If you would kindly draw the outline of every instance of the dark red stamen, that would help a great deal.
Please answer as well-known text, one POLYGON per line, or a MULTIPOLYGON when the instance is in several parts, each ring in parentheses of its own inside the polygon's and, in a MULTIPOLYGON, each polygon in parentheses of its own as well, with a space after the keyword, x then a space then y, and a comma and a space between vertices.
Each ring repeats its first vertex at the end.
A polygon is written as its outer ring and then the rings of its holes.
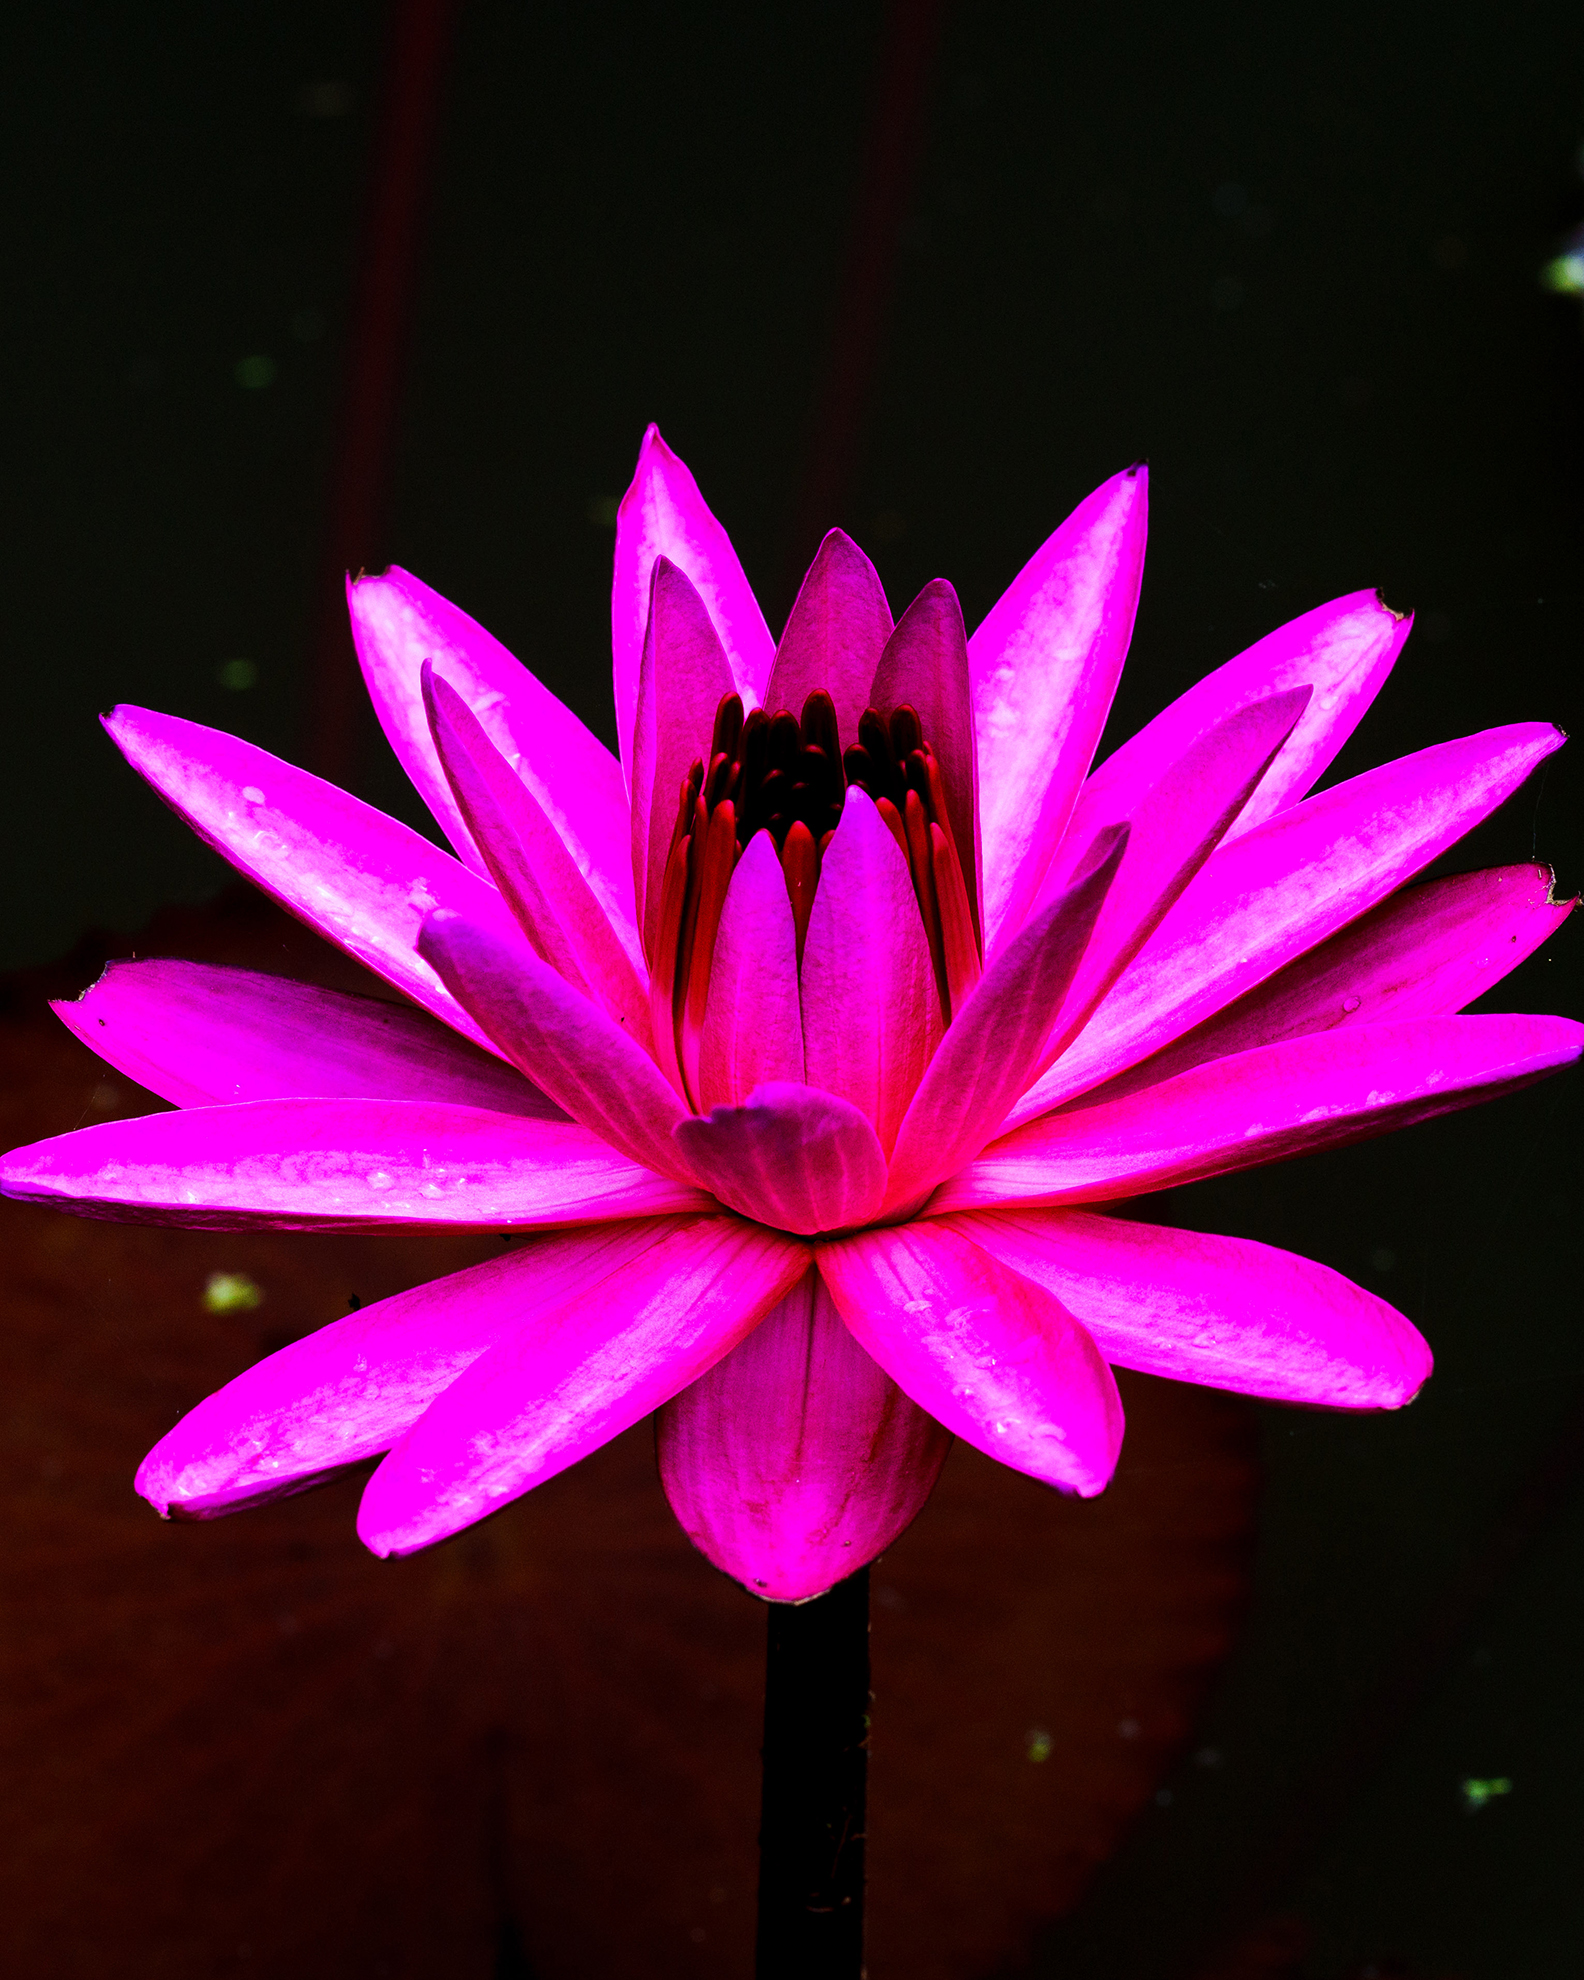
POLYGON ((678 983, 680 1062, 687 1095, 694 1106, 700 1105, 699 1050, 705 1015, 710 968, 722 910, 737 854, 735 809, 730 799, 717 804, 702 832, 703 850, 696 875, 690 874, 690 890, 683 945, 685 959, 679 956, 678 983))
POLYGON ((932 874, 940 926, 944 983, 943 1014, 947 1024, 980 979, 982 972, 974 926, 962 872, 947 830, 940 822, 930 824, 932 874))
POLYGON ((782 850, 782 864, 794 917, 797 961, 801 963, 818 877, 819 853, 814 836, 800 819, 794 822, 788 830, 782 850))
POLYGON ((937 984, 941 994, 943 1015, 949 1023, 950 1012, 940 918, 936 894, 930 822, 922 799, 916 790, 908 789, 903 815, 910 871, 923 922, 937 984))

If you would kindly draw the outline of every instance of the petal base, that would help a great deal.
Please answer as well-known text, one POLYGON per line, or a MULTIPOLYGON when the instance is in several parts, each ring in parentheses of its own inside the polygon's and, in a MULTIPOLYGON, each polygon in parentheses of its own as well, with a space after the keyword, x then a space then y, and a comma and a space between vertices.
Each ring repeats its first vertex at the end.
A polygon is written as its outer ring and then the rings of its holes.
POLYGON ((904 1395, 851 1336, 817 1274, 810 1273, 733 1352, 665 1406, 658 1418, 658 1456, 662 1481, 676 1516, 695 1546, 717 1567, 768 1601, 799 1602, 818 1595, 878 1556, 911 1522, 928 1498, 952 1441, 950 1433, 904 1395))

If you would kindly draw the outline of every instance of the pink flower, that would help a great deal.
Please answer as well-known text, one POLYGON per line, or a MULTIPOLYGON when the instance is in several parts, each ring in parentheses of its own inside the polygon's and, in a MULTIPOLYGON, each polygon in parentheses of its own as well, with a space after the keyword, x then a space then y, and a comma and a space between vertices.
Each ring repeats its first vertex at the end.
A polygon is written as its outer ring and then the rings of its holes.
POLYGON ((1039 549, 969 642, 951 586, 932 582, 895 626, 874 568, 841 532, 825 539, 778 645, 693 478, 651 428, 618 524, 612 632, 620 763, 481 628, 399 569, 349 590, 359 655, 386 733, 458 856, 258 749, 191 723, 123 706, 107 720, 113 739, 165 799, 243 872, 404 994, 405 1007, 192 963, 119 963, 61 1016, 97 1053, 179 1108, 21 1148, 3 1166, 7 1193, 93 1215, 196 1226, 391 1230, 417 1225, 548 1233, 488 1263, 354 1313, 272 1356, 194 1409, 147 1457, 137 1484, 160 1511, 212 1517, 385 1452, 363 1495, 358 1530, 381 1556, 425 1547, 494 1510, 658 1409, 661 1475, 685 1528, 713 1562, 772 1599, 807 1597, 874 1557, 920 1509, 953 1434, 1064 1491, 1099 1493, 1117 1462, 1124 1423, 1109 1363, 1312 1405, 1397 1408, 1430 1373, 1429 1349, 1403 1315, 1329 1269, 1261 1244, 1114 1218, 1107 1207, 1149 1190, 1374 1134, 1512 1089, 1578 1056, 1584 1027, 1544 1016, 1456 1016, 1564 919, 1544 869, 1526 865, 1402 887, 1515 788, 1563 738, 1527 723, 1436 746, 1306 798, 1381 686, 1409 627, 1368 593, 1316 608, 1210 675, 1090 771, 1131 633, 1145 542, 1144 470, 1108 481, 1039 549))

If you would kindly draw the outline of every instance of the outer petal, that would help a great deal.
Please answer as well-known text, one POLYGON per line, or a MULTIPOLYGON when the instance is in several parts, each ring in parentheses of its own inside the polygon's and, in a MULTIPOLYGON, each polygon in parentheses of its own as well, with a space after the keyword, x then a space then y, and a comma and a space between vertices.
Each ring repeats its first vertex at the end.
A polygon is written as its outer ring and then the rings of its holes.
POLYGON ((617 1155, 584 1128, 493 1114, 472 1108, 404 1101, 289 1099, 210 1107, 103 1124, 13 1150, 0 1165, 0 1193, 84 1215, 192 1228, 374 1230, 430 1226, 457 1229, 528 1229, 714 1208, 703 1192, 662 1179, 617 1155))
POLYGON ((925 935, 905 858, 867 793, 855 787, 849 790, 835 834, 824 856, 809 922, 801 975, 803 1046, 808 1082, 845 1099, 867 1116, 887 1153, 942 1035, 940 1002, 925 935))
POLYGON ((425 659, 458 691, 555 827, 635 962, 639 956, 630 876, 627 807, 620 766, 604 745, 492 636, 459 609, 403 570, 393 567, 381 577, 363 577, 348 585, 349 608, 358 655, 376 711, 401 764, 462 858, 480 876, 486 872, 436 757, 422 703, 419 674, 425 659))
POLYGON ((887 1209, 894 1211, 915 1202, 979 1150, 996 1133, 1035 1069, 1127 845, 1127 827, 1098 835, 1092 867, 1076 876, 1068 891, 1035 917, 1001 952, 952 1025, 912 1101, 897 1138, 887 1186, 887 1209))
POLYGON ((635 474, 618 510, 612 609, 615 707, 625 771, 631 782, 631 746, 653 565, 662 556, 686 576, 703 601, 729 662, 733 680, 747 708, 760 703, 773 659, 774 642, 726 532, 705 504, 690 472, 651 424, 645 432, 635 474))
POLYGON ((662 1174, 685 1178, 671 1131, 684 1114, 675 1094, 650 1057, 622 1029, 543 961, 510 953, 485 932, 456 916, 438 913, 427 920, 420 939, 423 953, 451 990, 512 1059, 575 1120, 631 1160, 662 1174))
POLYGON ((416 953, 416 937, 426 914, 439 904, 463 911, 515 943, 523 940, 495 890, 410 829, 330 785, 240 740, 190 722, 123 705, 105 719, 105 727, 131 763, 202 838, 304 922, 475 1042, 490 1044, 416 953))
POLYGON ((1303 797, 1337 754, 1385 682, 1412 626, 1412 616, 1395 614, 1374 591, 1360 591, 1328 603, 1285 624, 1197 683, 1092 771, 1080 793, 1067 839, 1053 862, 1050 885, 1102 823, 1130 815, 1146 791, 1210 729, 1249 704, 1305 685, 1313 689, 1310 701, 1272 767, 1227 834, 1233 839, 1303 797))
POLYGON ((1147 516, 1147 471, 1142 463, 1102 484, 1037 551, 970 639, 984 868, 983 918, 987 958, 1016 933, 1035 898, 1098 745, 1131 637, 1142 572, 1147 516))
POLYGON ((677 1124, 674 1135, 690 1170, 728 1206, 763 1223, 803 1234, 849 1228, 877 1214, 886 1183, 884 1158, 871 1126, 857 1109, 833 1095, 807 1086, 766 1082, 738 1108, 716 1107, 706 1119, 688 1117, 677 1124))
POLYGON ((786 883, 771 833, 757 831, 735 867, 727 891, 710 966, 708 997, 700 1044, 701 1101, 705 1109, 742 1103, 756 1086, 766 1082, 804 1083, 805 1068, 794 922, 786 883))
POLYGON ((1109 1363, 1163 1376, 1293 1403, 1353 1409, 1396 1408, 1411 1400, 1433 1369, 1430 1349, 1415 1327, 1390 1305, 1323 1265, 1263 1244, 1068 1210, 1000 1210, 947 1218, 947 1224, 1056 1296, 1089 1330, 1109 1363))
POLYGON ((708 755, 718 702, 734 688, 726 657, 700 597, 680 570, 661 557, 653 566, 651 607, 643 649, 634 726, 631 859, 645 954, 652 958, 661 904, 663 878, 676 822, 680 786, 694 760, 708 755))
POLYGON ((1051 1295, 954 1231, 931 1223, 873 1230, 816 1249, 818 1268, 855 1338, 912 1399, 950 1430, 1007 1465, 1087 1498, 1103 1489, 1116 1465, 1124 1428, 1121 1404, 1109 1369, 1089 1334, 1051 1295))
POLYGON ((386 1451, 477 1356, 540 1312, 593 1289, 688 1219, 611 1224, 532 1241, 497 1258, 361 1309, 288 1346, 252 1367, 189 1412, 149 1453, 137 1475, 137 1489, 163 1516, 212 1517, 307 1487, 340 1466, 386 1451))
POLYGON ((1565 739, 1549 724, 1519 724, 1433 747, 1323 791, 1213 854, 1066 1054, 1020 1103, 1013 1120, 1026 1120, 1156 1051, 1373 906, 1493 810, 1565 739))
POLYGON ((1106 899, 1044 1055, 1047 1062, 1056 1058, 1156 928, 1225 835, 1303 711, 1309 690, 1300 688, 1241 709, 1200 737, 1142 798, 1129 819, 1128 849, 1106 899))
POLYGON ((947 819, 962 869, 977 927, 983 886, 979 820, 978 767, 966 636, 958 596, 948 581, 937 579, 926 585, 906 611, 887 642, 869 692, 868 703, 886 715, 903 703, 911 704, 920 716, 922 731, 938 758, 945 792, 947 819))
POLYGON ((658 1419, 658 1458, 666 1495, 690 1539, 712 1563, 767 1600, 802 1601, 823 1592, 879 1555, 922 1509, 950 1446, 951 1435, 908 1399, 859 1346, 839 1317, 819 1275, 811 1271, 734 1351, 665 1405, 658 1419))
POLYGON ((357 1524, 361 1539, 378 1555, 410 1553, 472 1523, 577 1461, 667 1401, 727 1353, 807 1270, 807 1249, 782 1236, 723 1216, 671 1231, 604 1285, 597 1301, 576 1290, 483 1355, 436 1400, 379 1467, 365 1492, 357 1524))
POLYGON ((1319 1033, 1212 1062, 1124 1098, 1053 1113, 1000 1140, 953 1178, 931 1199, 931 1213, 1017 1202, 1046 1204, 1112 1200, 1375 1135, 1513 1090, 1575 1059, 1584 1047, 1584 1026, 1557 1018, 1484 1016, 1432 1018, 1319 1033))
POLYGON ((870 560, 844 532, 832 529, 824 538, 803 581, 779 644, 765 693, 765 706, 773 713, 785 709, 800 716, 807 694, 821 688, 831 694, 843 743, 854 739, 884 647, 892 631, 892 618, 881 581, 870 560))
POLYGON ((1452 1013, 1463 1009, 1520 963, 1566 919, 1578 902, 1553 900, 1550 868, 1521 865, 1461 875, 1404 889, 1157 1053, 1088 1093, 1086 1100, 1112 1099, 1168 1079, 1197 1065, 1314 1032, 1452 1013))
POLYGON ((537 953, 571 983, 585 989, 636 1038, 648 1038, 648 992, 619 936, 547 814, 454 689, 426 661, 422 671, 423 694, 434 743, 458 805, 494 882, 537 953))
POLYGON ((52 1009, 82 1042, 138 1084, 183 1108, 291 1097, 431 1100, 544 1120, 565 1120, 563 1112, 514 1068, 458 1038, 455 1033, 411 1007, 312 986, 240 969, 157 959, 111 962, 100 979, 76 1000, 53 1002, 52 1009))

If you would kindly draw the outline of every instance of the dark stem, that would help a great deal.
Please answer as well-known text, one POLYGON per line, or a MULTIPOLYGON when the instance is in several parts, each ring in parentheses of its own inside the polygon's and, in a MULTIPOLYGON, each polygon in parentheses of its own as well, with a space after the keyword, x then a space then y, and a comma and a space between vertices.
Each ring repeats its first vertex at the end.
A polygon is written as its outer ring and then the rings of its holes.
POLYGON ((860 1980, 863 1965, 864 1833, 870 1693, 868 1572, 865 1568, 813 1602, 769 1605, 756 1971, 759 1980, 860 1980))

